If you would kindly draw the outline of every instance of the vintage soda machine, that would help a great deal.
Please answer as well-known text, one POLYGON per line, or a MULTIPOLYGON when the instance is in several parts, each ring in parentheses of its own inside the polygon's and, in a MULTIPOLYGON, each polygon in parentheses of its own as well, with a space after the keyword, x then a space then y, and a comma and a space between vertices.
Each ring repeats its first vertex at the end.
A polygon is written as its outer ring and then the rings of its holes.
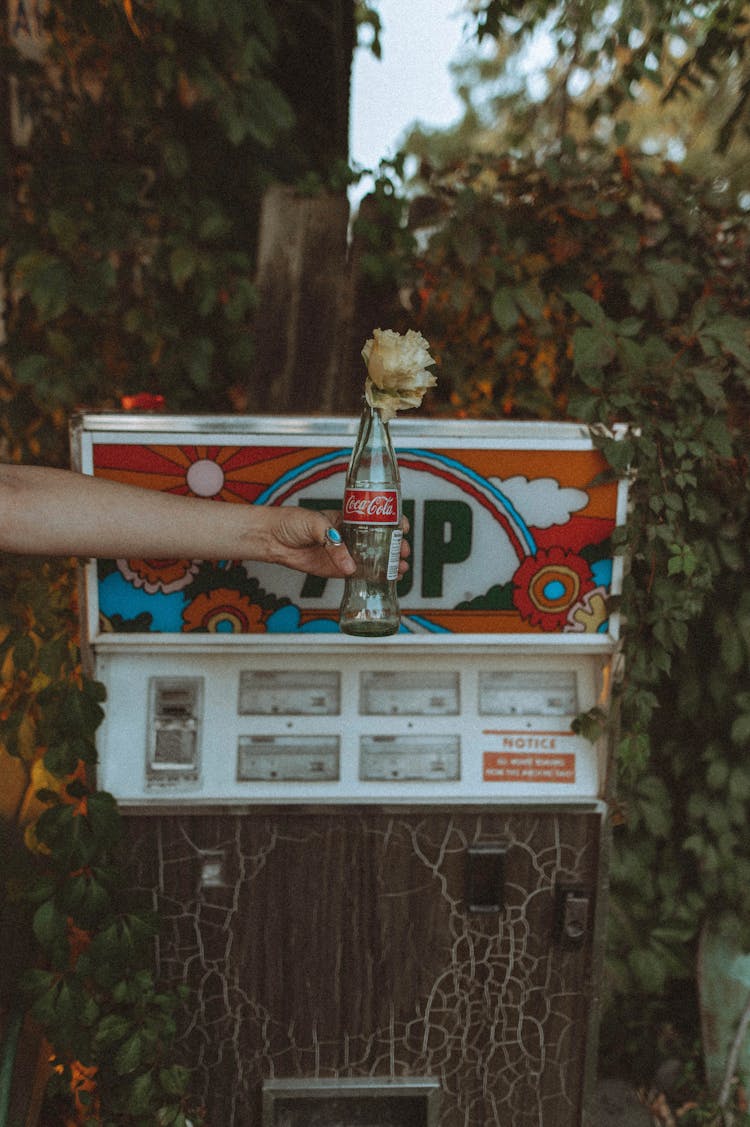
MULTIPOLYGON (((577 425, 398 418, 392 425, 412 546, 411 569, 400 583, 401 629, 388 639, 343 636, 336 622, 343 583, 243 561, 132 559, 90 561, 85 570, 85 642, 108 699, 99 743, 99 786, 114 794, 126 814, 132 883, 157 898, 165 925, 158 952, 160 974, 192 991, 181 1043, 212 1122, 227 1127, 409 1127, 578 1127, 583 1124, 594 1053, 606 868, 607 739, 584 736, 579 718, 607 708, 617 645, 617 617, 609 610, 621 573, 609 540, 625 514, 626 484, 612 479, 587 430, 577 425)), ((74 463, 84 473, 222 503, 339 507, 357 421, 349 418, 178 417, 124 414, 80 414, 73 425, 74 463)))

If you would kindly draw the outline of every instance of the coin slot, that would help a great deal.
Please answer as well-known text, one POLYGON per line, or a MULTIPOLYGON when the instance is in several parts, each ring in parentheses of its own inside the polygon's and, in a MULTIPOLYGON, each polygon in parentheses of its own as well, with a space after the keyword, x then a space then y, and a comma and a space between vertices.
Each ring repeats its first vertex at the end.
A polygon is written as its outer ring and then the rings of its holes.
MULTIPOLYGON (((479 714, 509 717, 574 717, 579 711, 576 672, 571 670, 486 670, 479 673, 479 714)), ((527 727, 532 727, 531 722, 527 722, 527 727)))
POLYGON ((238 709, 239 715, 299 715, 339 715, 341 706, 340 672, 333 670, 301 670, 244 670, 240 673, 238 709))
POLYGON ((360 714, 374 716, 450 716, 459 714, 459 672, 449 670, 422 670, 418 672, 402 670, 395 670, 362 672, 360 680, 360 714))
POLYGON ((339 780, 339 740, 337 736, 241 736, 238 743, 237 762, 237 782, 255 782, 268 781, 285 783, 302 782, 334 782, 339 780))
POLYGON ((459 735, 430 735, 422 736, 400 735, 376 735, 360 737, 360 780, 368 782, 386 781, 397 782, 421 781, 440 782, 456 782, 460 780, 461 764, 459 735))

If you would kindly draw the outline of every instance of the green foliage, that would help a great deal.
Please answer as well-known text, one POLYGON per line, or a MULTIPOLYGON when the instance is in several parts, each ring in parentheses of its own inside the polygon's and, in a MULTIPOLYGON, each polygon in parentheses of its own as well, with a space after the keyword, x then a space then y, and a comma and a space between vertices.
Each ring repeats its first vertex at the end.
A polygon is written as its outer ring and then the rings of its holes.
MULTIPOLYGON (((149 907, 139 904, 125 885, 120 814, 114 799, 91 784, 87 769, 96 762, 94 735, 102 716, 103 687, 81 677, 75 634, 77 623, 74 611, 75 570, 69 560, 45 564, 19 559, 3 561, 4 598, 0 602, 0 662, 5 691, 0 724, 0 745, 26 763, 41 811, 26 837, 37 861, 29 866, 27 849, 4 841, 5 909, 16 922, 28 912, 33 944, 24 943, 25 969, 14 960, 22 994, 53 1048, 59 1099, 74 1092, 79 1109, 88 1101, 98 1124, 113 1125, 177 1122, 189 1111, 189 1072, 173 1057, 178 1013, 184 999, 180 988, 161 989, 150 970, 158 921, 149 907)), ((200 1113, 192 1108, 188 1118, 199 1123, 200 1113)))
POLYGON ((114 0, 67 0, 49 7, 49 44, 44 65, 24 63, 15 53, 5 51, 6 66, 17 73, 23 102, 34 122, 32 162, 19 150, 11 165, 14 195, 4 224, 8 231, 7 265, 14 299, 10 309, 6 353, 17 380, 51 403, 118 406, 122 394, 161 393, 175 410, 210 402, 215 409, 229 408, 234 387, 245 382, 252 354, 251 332, 255 293, 252 281, 259 201, 272 170, 272 149, 293 123, 291 106, 271 77, 278 35, 272 9, 264 0, 248 5, 235 0, 220 5, 172 2, 124 5, 114 0))
POLYGON ((671 168, 633 162, 628 155, 578 157, 569 147, 566 156, 541 168, 499 162, 468 166, 434 178, 442 218, 424 253, 413 289, 417 319, 437 358, 444 411, 466 415, 577 419, 588 426, 617 474, 631 477, 628 529, 615 537, 615 550, 627 552, 628 564, 620 606, 624 621, 624 675, 618 688, 623 733, 618 755, 620 773, 608 969, 612 995, 660 994, 671 979, 693 976, 696 937, 702 921, 719 907, 736 911, 750 935, 750 837, 748 831, 750 700, 749 480, 750 314, 745 281, 750 263, 750 226, 745 218, 718 210, 708 189, 671 168), (617 422, 629 427, 625 438, 613 434, 617 422))
MULTIPOLYGON (((123 397, 145 392, 165 397, 171 410, 229 410, 248 393, 256 296, 253 282, 260 201, 271 178, 294 179, 310 167, 306 191, 326 182, 340 189, 351 176, 340 160, 328 168, 330 120, 322 115, 314 138, 307 137, 283 89, 301 78, 285 65, 296 33, 297 59, 304 63, 315 46, 325 55, 330 30, 317 7, 262 0, 64 0, 48 6, 46 46, 41 61, 26 60, 3 40, 0 55, 33 128, 29 148, 3 144, 0 155, 7 188, 0 203, 7 305, 0 384, 0 440, 3 459, 67 464, 66 415, 73 406, 118 407, 123 397), (315 34, 300 33, 305 20, 315 34)), ((3 685, 0 745, 24 764, 41 813, 26 830, 26 844, 9 863, 3 917, 27 923, 25 994, 51 1045, 56 1063, 55 1088, 68 1122, 72 1092, 78 1120, 109 1124, 198 1124, 202 1116, 189 1097, 190 1074, 178 1060, 174 1042, 181 991, 161 989, 151 974, 157 921, 123 886, 121 824, 114 799, 96 789, 89 775, 96 762, 95 732, 102 716, 102 689, 82 675, 77 645, 76 580, 72 561, 51 562, 4 559, 0 564, 0 668, 3 685)), ((316 116, 315 100, 305 88, 305 116, 316 116)), ((360 17, 378 34, 377 14, 363 10, 360 17)), ((331 89, 329 71, 317 66, 322 88, 331 89)), ((343 32, 340 63, 349 66, 343 32)))
MULTIPOLYGON (((584 91, 587 127, 614 120, 648 91, 655 92, 661 106, 675 98, 683 106, 697 92, 716 90, 723 73, 735 71, 718 139, 723 150, 742 131, 747 132, 750 91, 745 63, 750 26, 744 0, 708 0, 704 4, 685 0, 622 0, 616 6, 604 0, 591 0, 587 4, 571 5, 555 0, 480 0, 475 9, 478 40, 496 38, 504 51, 516 52, 528 46, 542 28, 555 62, 545 70, 548 83, 547 108, 570 129, 568 114, 574 99, 570 90, 577 86, 584 91)), ((499 102, 505 102, 514 75, 506 71, 499 102)), ((523 115, 526 127, 535 120, 536 110, 523 115)), ((519 132, 519 146, 528 152, 519 132)))

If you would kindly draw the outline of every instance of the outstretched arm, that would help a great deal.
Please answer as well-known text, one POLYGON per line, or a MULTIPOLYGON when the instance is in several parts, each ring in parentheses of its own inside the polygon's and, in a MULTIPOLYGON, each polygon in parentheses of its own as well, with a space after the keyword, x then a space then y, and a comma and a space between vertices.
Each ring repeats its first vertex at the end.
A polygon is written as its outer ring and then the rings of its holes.
MULTIPOLYGON (((343 577, 354 572, 355 565, 345 546, 325 534, 338 523, 339 515, 289 506, 280 507, 227 503, 181 497, 117 483, 69 471, 30 466, 0 465, 0 550, 31 555, 150 558, 241 559, 271 562, 323 577, 343 577)), ((401 571, 408 566, 402 556, 401 571)))

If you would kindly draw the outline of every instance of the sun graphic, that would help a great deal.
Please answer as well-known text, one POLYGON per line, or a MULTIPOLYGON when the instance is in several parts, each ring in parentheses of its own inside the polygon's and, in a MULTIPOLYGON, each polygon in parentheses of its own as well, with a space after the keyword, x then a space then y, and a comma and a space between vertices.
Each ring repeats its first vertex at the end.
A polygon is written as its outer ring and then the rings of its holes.
POLYGON ((513 602, 522 617, 545 631, 553 631, 563 628, 566 624, 570 610, 595 586, 588 564, 580 556, 558 547, 553 547, 547 550, 542 549, 522 563, 513 577, 513 602))
POLYGON ((95 447, 95 475, 144 487, 182 495, 226 501, 254 502, 267 485, 268 468, 259 469, 261 463, 285 464, 288 448, 268 447, 181 444, 177 445, 111 445, 104 443, 95 447))

